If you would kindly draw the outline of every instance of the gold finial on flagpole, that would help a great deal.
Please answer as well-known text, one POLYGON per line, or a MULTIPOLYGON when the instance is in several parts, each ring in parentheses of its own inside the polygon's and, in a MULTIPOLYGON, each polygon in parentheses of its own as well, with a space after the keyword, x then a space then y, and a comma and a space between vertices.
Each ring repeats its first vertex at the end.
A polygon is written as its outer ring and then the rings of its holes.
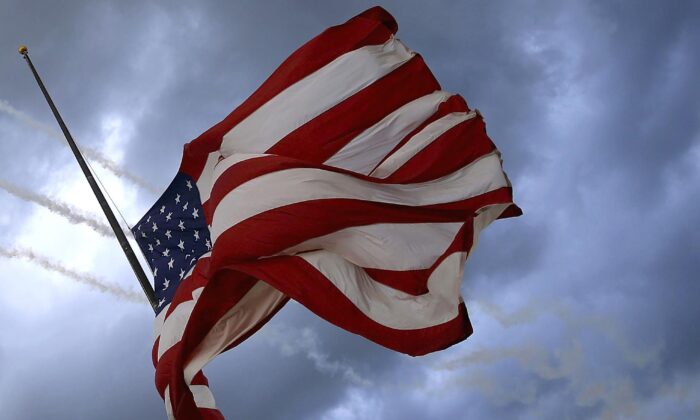
POLYGON ((25 56, 28 52, 27 46, 23 44, 19 46, 18 51, 21 55, 25 56))

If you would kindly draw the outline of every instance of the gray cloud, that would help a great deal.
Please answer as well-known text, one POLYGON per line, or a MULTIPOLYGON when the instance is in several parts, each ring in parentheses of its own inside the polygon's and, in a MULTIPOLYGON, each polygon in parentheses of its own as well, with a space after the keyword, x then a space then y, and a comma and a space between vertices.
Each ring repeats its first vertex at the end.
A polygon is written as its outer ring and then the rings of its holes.
MULTIPOLYGON (((490 135, 501 150, 524 217, 497 222, 487 230, 468 264, 463 288, 475 329, 474 337, 441 353, 418 359, 401 356, 331 326, 296 305, 289 305, 265 328, 238 348, 216 359, 206 370, 219 405, 230 418, 351 418, 365 412, 367 418, 527 418, 698 417, 700 381, 700 344, 696 331, 700 237, 698 231, 700 132, 699 31, 698 4, 689 1, 669 2, 419 2, 392 1, 383 5, 399 19, 399 37, 423 56, 445 88, 460 93, 485 115, 490 135)), ((2 9, 13 12, 0 18, 0 93, 13 107, 47 124, 52 118, 15 48, 24 41, 77 140, 101 154, 110 147, 103 132, 104 120, 117 119, 131 128, 122 138, 120 167, 163 189, 177 169, 183 144, 225 116, 253 90, 293 49, 326 26, 340 22, 372 4, 368 2, 218 2, 208 3, 80 2, 39 4, 6 0, 2 9)), ((0 334, 1 404, 13 418, 163 418, 162 404, 152 385, 149 309, 140 305, 118 305, 101 294, 65 295, 58 289, 13 289, 5 282, 0 319, 7 328, 0 334), (31 296, 43 306, 25 306, 25 296, 31 296)), ((4 178, 34 191, 52 191, 68 180, 55 169, 68 166, 71 156, 60 146, 42 139, 48 135, 0 113, 4 178)), ((2 198, 1 239, 29 238, 24 222, 38 224, 27 205, 2 198)), ((93 263, 109 281, 130 276, 116 256, 100 254, 93 263)), ((3 262, 4 275, 42 284, 43 271, 3 262)), ((153 195, 144 190, 125 197, 131 207, 148 208, 153 195)))
MULTIPOLYGON (((123 168, 119 164, 93 148, 79 145, 82 154, 89 160, 99 163, 100 165, 119 177, 122 177, 151 192, 158 192, 158 190, 149 183, 140 177, 129 172, 123 168)), ((32 128, 47 134, 52 138, 58 140, 67 147, 68 145, 63 136, 49 126, 35 120, 13 107, 5 101, 0 100, 0 110, 32 128)))
POLYGON ((282 326, 276 328, 268 327, 263 335, 271 344, 279 349, 282 355, 288 357, 301 353, 309 360, 313 362, 315 368, 320 372, 335 377, 340 377, 344 380, 354 385, 368 387, 373 385, 372 381, 363 377, 350 365, 337 360, 332 360, 331 356, 320 348, 320 340, 318 335, 315 331, 308 328, 299 329, 294 327, 286 326, 282 326))

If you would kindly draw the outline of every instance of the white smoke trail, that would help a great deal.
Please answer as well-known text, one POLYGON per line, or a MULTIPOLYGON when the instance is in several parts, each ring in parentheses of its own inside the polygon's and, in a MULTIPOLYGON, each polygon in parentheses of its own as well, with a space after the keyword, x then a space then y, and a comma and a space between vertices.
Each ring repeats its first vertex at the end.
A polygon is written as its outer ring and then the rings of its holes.
POLYGON ((0 188, 13 195, 23 200, 35 203, 44 207, 54 213, 64 217, 73 224, 85 224, 101 235, 108 237, 113 236, 111 228, 93 215, 86 214, 78 209, 66 203, 58 201, 49 197, 32 192, 18 186, 10 183, 0 178, 0 188))
POLYGON ((138 303, 146 303, 145 297, 134 291, 124 289, 119 286, 105 282, 105 281, 89 273, 79 272, 65 266, 57 261, 51 260, 44 256, 36 254, 33 250, 24 248, 6 248, 0 245, 0 256, 13 259, 22 259, 31 262, 40 266, 47 270, 59 273, 79 283, 84 284, 123 300, 138 303))
POLYGON ((518 346, 497 348, 499 347, 475 349, 455 359, 447 360, 432 367, 437 370, 453 371, 467 367, 471 367, 475 364, 488 364, 501 362, 505 360, 516 361, 522 368, 535 374, 543 379, 552 380, 570 377, 580 370, 583 363, 584 351, 579 343, 574 343, 570 348, 558 349, 552 354, 546 349, 533 342, 527 342, 518 346))
MULTIPOLYGON (((84 156, 91 160, 96 162, 114 174, 121 178, 127 179, 133 183, 156 194, 160 192, 157 189, 142 178, 129 172, 117 163, 105 156, 100 152, 88 146, 80 145, 79 146, 84 156)), ((43 132, 53 138, 59 140, 62 144, 67 145, 63 136, 51 127, 47 125, 35 120, 26 114, 16 109, 4 100, 0 100, 0 111, 4 112, 21 122, 39 131, 43 132)))
POLYGON ((263 336, 285 356, 292 356, 298 354, 303 354, 307 360, 311 361, 319 372, 333 376, 340 375, 345 380, 354 385, 366 387, 372 386, 373 382, 369 379, 363 377, 350 365, 344 362, 331 359, 330 355, 322 351, 322 347, 321 340, 315 332, 308 328, 299 329, 287 326, 283 327, 269 326, 263 330, 263 336))
POLYGON ((492 303, 484 301, 476 301, 472 304, 494 319, 505 328, 534 323, 536 319, 547 314, 553 315, 568 326, 571 330, 575 331, 583 328, 595 330, 605 335, 618 349, 628 362, 638 367, 645 367, 657 360, 663 349, 663 342, 657 342, 647 347, 641 347, 631 343, 613 318, 599 314, 593 313, 582 315, 576 315, 571 308, 558 301, 540 300, 531 300, 522 307, 510 313, 492 303))

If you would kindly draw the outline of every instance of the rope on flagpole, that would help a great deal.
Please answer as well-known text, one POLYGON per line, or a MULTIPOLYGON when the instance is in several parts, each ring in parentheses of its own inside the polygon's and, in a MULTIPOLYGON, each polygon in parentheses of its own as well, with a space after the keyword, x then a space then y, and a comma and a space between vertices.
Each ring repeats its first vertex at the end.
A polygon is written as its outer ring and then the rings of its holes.
MULTIPOLYGON (((120 210, 120 209, 116 202, 111 196, 109 191, 101 180, 97 173, 92 166, 89 159, 85 159, 86 162, 98 183, 103 191, 122 221, 128 228, 125 232, 128 238, 129 236, 133 237, 134 236, 131 230, 132 226, 128 222, 120 210)), ((148 258, 141 248, 137 246, 137 249, 146 262, 148 258)))
POLYGON ((106 195, 107 198, 110 202, 122 221, 127 227, 130 232, 131 226, 120 211, 119 207, 115 201, 111 196, 108 190, 103 183, 97 173, 92 166, 89 159, 85 159, 86 162, 90 170, 106 195))

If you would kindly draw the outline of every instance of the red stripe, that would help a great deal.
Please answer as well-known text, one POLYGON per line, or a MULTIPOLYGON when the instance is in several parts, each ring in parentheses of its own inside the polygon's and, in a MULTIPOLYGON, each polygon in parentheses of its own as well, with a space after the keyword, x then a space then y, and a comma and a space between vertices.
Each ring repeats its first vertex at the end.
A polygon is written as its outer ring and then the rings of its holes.
POLYGON ((171 378, 169 391, 175 419, 199 420, 203 419, 202 414, 194 402, 194 398, 189 388, 183 378, 181 369, 179 368, 180 364, 178 362, 176 370, 177 370, 175 377, 171 378))
MULTIPOLYGON (((156 384, 161 394, 170 382, 173 371, 182 370, 180 366, 176 366, 176 360, 180 358, 184 340, 189 344, 184 350, 192 350, 204 338, 214 324, 250 290, 256 281, 239 273, 221 270, 216 277, 218 281, 212 284, 211 280, 207 282, 200 298, 210 293, 219 294, 217 305, 210 305, 204 310, 199 301, 193 311, 183 333, 183 341, 178 342, 162 354, 156 366, 156 384), (192 344, 194 340, 198 340, 196 344, 192 344)), ((166 316, 166 320, 180 303, 191 300, 191 290, 187 290, 191 283, 196 283, 199 276, 194 275, 181 283, 166 316), (185 290, 182 294, 180 289, 185 290)))
POLYGON ((230 167, 215 180, 210 196, 203 207, 206 219, 210 224, 213 216, 213 210, 217 207, 219 203, 228 193, 242 184, 252 179, 272 171, 288 169, 299 167, 302 162, 291 158, 271 155, 249 159, 235 164, 230 167))
POLYGON ((401 183, 420 183, 440 178, 470 164, 479 158, 495 150, 495 146, 486 134, 485 127, 481 116, 476 116, 453 127, 444 133, 415 155, 387 178, 386 182, 401 183))
POLYGON ((523 213, 522 209, 520 209, 517 205, 513 204, 511 204, 499 217, 499 219, 501 219, 521 216, 523 213))
MULTIPOLYGON (((179 285, 165 315, 165 321, 181 303, 192 300, 192 291, 200 287, 204 287, 208 283, 208 279, 204 273, 208 269, 210 261, 210 257, 205 257, 198 260, 191 275, 185 278, 179 285)), ((161 395, 164 395, 165 388, 168 384, 173 367, 173 359, 177 350, 180 346, 178 342, 158 358, 159 336, 155 341, 152 350, 152 358, 156 371, 155 379, 156 381, 156 387, 161 395)))
MULTIPOLYGON (((219 410, 206 408, 199 408, 199 412, 201 420, 225 420, 224 416, 223 416, 219 410)), ((177 417, 178 420, 181 417, 177 417)))
POLYGON ((182 340, 165 353, 163 354, 156 370, 157 377, 161 370, 161 365, 165 364, 162 374, 170 387, 176 418, 197 418, 198 412, 191 393, 184 379, 184 366, 191 354, 212 328, 225 313, 245 296, 255 284, 256 280, 242 273, 223 269, 217 269, 215 274, 209 281, 193 310, 183 334, 182 340))
POLYGON ((321 163, 328 159, 360 133, 378 122, 392 112, 409 102, 440 89, 439 84, 421 58, 415 55, 412 59, 395 70, 292 132, 269 149, 266 153, 292 157, 316 163, 321 163))
POLYGON ((164 398, 166 388, 171 382, 173 372, 176 370, 174 364, 181 347, 181 343, 178 342, 161 355, 156 366, 155 373, 155 386, 162 398, 164 398))
POLYGON ((180 282, 167 311, 165 317, 165 321, 179 304, 193 299, 192 292, 197 289, 205 286, 208 282, 208 274, 210 266, 210 257, 200 257, 196 263, 194 269, 191 274, 180 282))
POLYGON ((191 384, 192 385, 203 385, 208 387, 209 385, 207 378, 205 376, 201 370, 195 374, 192 379, 191 384))
POLYGON ((155 340, 152 348, 152 352, 151 353, 153 366, 156 367, 158 362, 158 351, 159 341, 160 337, 158 335, 155 340))
MULTIPOLYGON (((163 397, 166 386, 170 383, 171 375, 173 371, 174 362, 177 358, 177 354, 181 349, 181 345, 177 343, 163 354, 156 368, 156 387, 163 397)), ((202 371, 200 371, 194 375, 190 385, 200 385, 209 386, 208 380, 204 375, 202 371)))
MULTIPOLYGON (((203 408, 199 407, 199 412, 203 420, 224 420, 222 413, 217 409, 207 408, 203 408)), ((203 385, 209 387, 209 382, 201 370, 192 378, 191 385, 203 385)))
POLYGON ((220 279, 227 277, 233 281, 219 281, 214 283, 210 282, 202 293, 200 300, 193 311, 185 329, 182 340, 174 345, 163 354, 157 363, 155 378, 157 390, 163 395, 166 387, 170 385, 171 401, 177 418, 196 418, 199 413, 194 403, 192 394, 184 380, 184 366, 190 354, 218 320, 250 290, 255 280, 240 273, 222 271, 223 276, 216 276, 220 279), (214 297, 209 304, 202 304, 210 299, 201 299, 210 293, 214 293, 214 297))
POLYGON ((442 254, 435 261, 429 268, 423 269, 402 271, 390 270, 385 270, 373 268, 363 268, 367 274, 376 281, 393 288, 415 296, 428 293, 427 283, 430 276, 439 265, 448 257, 456 252, 467 252, 471 248, 473 240, 473 224, 471 218, 459 231, 452 242, 442 254))
MULTIPOLYGON (((264 175, 289 169, 306 168, 318 169, 330 172, 342 174, 359 180, 382 185, 400 183, 392 180, 376 178, 329 166, 314 164, 310 162, 284 156, 270 155, 249 159, 233 164, 222 173, 214 182, 210 197, 206 203, 205 214, 206 220, 211 220, 213 213, 223 198, 233 190, 246 182, 264 175)), ((457 157, 450 158, 445 157, 446 161, 452 164, 463 155, 462 160, 470 163, 478 157, 476 152, 460 150, 457 157)), ((477 147, 485 150, 491 142, 486 137, 485 140, 478 140, 476 144, 485 143, 477 147)), ((434 152, 430 152, 426 158, 431 158, 434 152)), ((446 147, 442 143, 439 147, 446 147)), ((419 159, 416 164, 420 163, 419 159)))
MULTIPOLYGON (((228 193, 242 184, 250 180, 266 174, 287 169, 300 168, 318 168, 324 166, 285 156, 270 155, 266 156, 253 158, 239 162, 226 169, 215 181, 212 190, 204 208, 205 216, 209 222, 212 218, 213 212, 220 202, 228 193)), ((347 173, 342 170, 341 173, 347 173)))
POLYGON ((252 289, 258 280, 237 272, 228 270, 219 266, 217 272, 204 289, 189 319, 182 341, 185 353, 192 351, 201 342, 216 323, 252 289))
MULTIPOLYGON (((171 389, 175 389, 174 378, 183 375, 183 367, 178 365, 177 362, 183 355, 182 360, 188 360, 184 354, 182 342, 178 342, 163 354, 157 364, 154 362, 156 368, 155 377, 155 383, 158 391, 163 398, 166 386, 171 385, 171 389)), ((225 351, 238 345, 260 329, 267 322, 290 300, 286 298, 266 317, 248 330, 246 333, 236 340, 223 351, 225 351)), ((228 291, 236 301, 226 312, 245 296, 250 289, 240 288, 237 292, 233 292, 230 287, 228 291)), ((204 385, 208 386, 208 381, 201 371, 193 377, 191 385, 204 385)), ((154 361, 157 354, 157 349, 159 338, 154 345, 154 361)), ((241 286, 239 284, 229 284, 223 283, 224 286, 241 286)), ((235 276, 245 276, 240 273, 235 273, 235 276)), ((219 289, 222 294, 228 292, 219 289)), ((170 401, 176 401, 177 395, 170 401)), ((193 313, 192 318, 198 316, 193 313)), ((217 306, 221 303, 216 301, 217 306)), ((207 333, 211 328, 206 329, 207 333)), ((201 327, 192 327, 195 328, 203 328, 201 327)), ((198 301, 198 306, 201 305, 198 301)))
POLYGON ((448 347, 468 337, 473 331, 464 304, 459 304, 459 313, 454 319, 435 326, 412 330, 397 330, 378 323, 365 315, 344 295, 340 292, 334 284, 303 259, 299 257, 290 256, 288 257, 277 257, 246 263, 238 263, 231 266, 250 275, 263 280, 302 304, 315 313, 330 322, 346 330, 363 336, 385 347, 414 356, 422 355, 448 347))
POLYGON ((378 223, 466 222, 476 210, 486 205, 512 202, 509 188, 503 188, 458 202, 426 206, 406 206, 349 199, 335 199, 313 200, 287 205, 257 214, 229 228, 217 238, 212 255, 212 265, 221 266, 223 261, 239 261, 263 256, 274 255, 311 238, 325 235, 347 227, 368 225, 378 223))
POLYGON ((390 38, 397 29, 397 24, 391 15, 379 6, 366 11, 342 24, 328 29, 302 46, 287 58, 259 88, 245 101, 223 120, 185 146, 180 171, 188 174, 197 181, 204 167, 208 153, 218 150, 224 135, 261 106, 291 85, 323 67, 343 54, 365 46, 382 44, 390 38))
POLYGON ((465 100, 459 95, 452 95, 438 106, 436 112, 423 122, 399 142, 394 147, 373 169, 379 166, 391 155, 400 148, 414 136, 421 131, 428 125, 437 120, 451 113, 460 112, 468 112, 469 109, 465 100))

